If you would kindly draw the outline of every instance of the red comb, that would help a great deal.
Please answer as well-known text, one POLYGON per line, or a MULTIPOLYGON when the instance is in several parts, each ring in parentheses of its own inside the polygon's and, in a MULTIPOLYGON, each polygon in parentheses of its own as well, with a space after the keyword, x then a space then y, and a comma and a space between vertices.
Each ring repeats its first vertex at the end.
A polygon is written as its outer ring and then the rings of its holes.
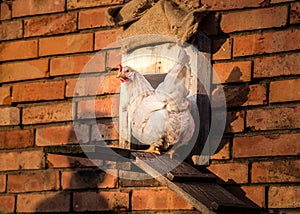
POLYGON ((121 64, 118 65, 119 69, 119 73, 120 71, 121 73, 123 68, 121 64))

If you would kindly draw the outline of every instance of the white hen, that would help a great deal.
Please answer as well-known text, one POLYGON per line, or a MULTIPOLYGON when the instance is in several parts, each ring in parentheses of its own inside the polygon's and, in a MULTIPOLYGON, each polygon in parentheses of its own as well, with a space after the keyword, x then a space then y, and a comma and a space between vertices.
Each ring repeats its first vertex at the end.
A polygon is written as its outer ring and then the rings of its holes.
MULTIPOLYGON (((166 150, 172 145, 176 144, 176 146, 187 144, 192 137, 195 129, 195 124, 192 116, 190 112, 190 102, 187 97, 189 93, 184 83, 188 69, 187 70, 188 57, 185 51, 180 51, 178 58, 178 62, 170 69, 162 83, 161 82, 155 90, 142 74, 127 66, 121 66, 117 77, 126 85, 129 100, 127 109, 130 121, 132 135, 143 144, 150 145, 150 148, 144 151, 160 154, 161 151, 166 150)), ((175 146, 173 146, 170 154, 171 158, 175 150, 175 146)))

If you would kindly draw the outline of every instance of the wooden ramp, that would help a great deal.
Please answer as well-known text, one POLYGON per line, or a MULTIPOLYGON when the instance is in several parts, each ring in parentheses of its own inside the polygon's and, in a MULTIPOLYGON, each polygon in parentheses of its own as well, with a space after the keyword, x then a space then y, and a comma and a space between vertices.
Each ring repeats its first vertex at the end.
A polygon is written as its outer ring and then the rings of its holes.
POLYGON ((175 192, 187 201, 197 209, 203 213, 243 213, 260 213, 259 208, 253 204, 249 204, 239 199, 219 185, 216 182, 217 177, 211 174, 206 173, 202 173, 185 162, 181 163, 174 159, 171 159, 167 156, 157 156, 151 153, 133 152, 131 154, 136 160, 135 164, 157 180, 175 192), (175 168, 165 174, 166 167, 174 166, 175 168))

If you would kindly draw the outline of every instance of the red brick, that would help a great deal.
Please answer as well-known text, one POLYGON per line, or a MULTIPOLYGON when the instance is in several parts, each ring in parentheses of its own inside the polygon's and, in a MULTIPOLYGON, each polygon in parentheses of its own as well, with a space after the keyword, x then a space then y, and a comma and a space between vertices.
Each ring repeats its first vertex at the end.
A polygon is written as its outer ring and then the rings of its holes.
POLYGON ((288 8, 286 5, 281 7, 267 8, 242 11, 235 12, 223 14, 220 25, 221 29, 224 33, 228 33, 238 31, 252 30, 268 28, 279 27, 285 26, 287 22, 288 12, 288 8))
POLYGON ((93 49, 93 34, 89 33, 87 34, 68 35, 66 36, 52 37, 44 38, 40 39, 39 55, 42 56, 50 55, 63 54, 72 53, 83 52, 92 51, 93 49))
POLYGON ((27 124, 46 123, 55 122, 66 121, 70 121, 73 119, 72 110, 72 103, 68 102, 63 102, 65 103, 56 103, 44 105, 41 105, 29 107, 24 108, 22 117, 23 119, 23 124, 27 124))
POLYGON ((76 26, 77 14, 75 13, 66 13, 68 14, 50 15, 51 16, 38 17, 30 19, 24 20, 24 37, 39 36, 51 35, 63 33, 67 33, 76 31, 77 27, 76 26))
POLYGON ((160 183, 149 175, 145 173, 141 172, 131 171, 119 170, 119 185, 122 187, 158 187, 162 186, 160 183))
POLYGON ((15 149, 33 147, 34 145, 34 133, 33 129, 28 129, 30 130, 19 130, 1 131, 0 134, 0 149, 15 149))
POLYGON ((1 195, 0 198, 0 212, 3 213, 13 213, 15 208, 15 196, 11 195, 1 195))
POLYGON ((96 188, 117 188, 118 186, 118 178, 110 174, 108 174, 102 171, 80 171, 76 172, 62 172, 62 188, 65 189, 77 189, 96 188))
POLYGON ((259 58, 255 59, 254 64, 254 77, 256 78, 267 77, 280 76, 291 75, 295 75, 300 74, 300 69, 299 71, 300 63, 300 54, 298 53, 294 53, 296 54, 292 54, 284 55, 267 57, 259 58))
POLYGON ((62 192, 58 193, 54 193, 26 194, 18 194, 17 199, 17 212, 69 212, 70 210, 70 193, 65 192, 62 192))
POLYGON ((133 190, 132 197, 132 209, 135 210, 171 210, 182 209, 186 210, 193 209, 193 207, 187 202, 174 192, 168 189, 144 189, 142 190, 133 190))
POLYGON ((12 100, 14 102, 36 101, 49 100, 53 100, 64 99, 65 81, 54 81, 48 82, 42 81, 44 82, 25 83, 15 84, 13 85, 12 100))
POLYGON ((247 118, 246 123, 248 128, 252 130, 261 130, 284 129, 292 129, 299 128, 300 126, 300 106, 296 106, 292 107, 283 107, 279 108, 263 109, 248 110, 247 113, 247 118))
POLYGON ((123 4, 124 0, 96 0, 92 1, 88 0, 80 0, 82 1, 74 0, 67 0, 67 8, 68 10, 80 8, 94 7, 99 6, 111 5, 118 4, 123 4))
POLYGON ((224 164, 213 164, 208 167, 209 170, 223 180, 227 182, 228 181, 232 180, 237 183, 239 184, 248 182, 248 164, 244 163, 226 163, 224 164))
POLYGON ((290 22, 291 24, 295 24, 300 23, 300 2, 293 2, 292 4, 291 2, 290 17, 290 22))
POLYGON ((0 192, 5 192, 6 190, 6 175, 0 175, 0 192))
POLYGON ((121 59, 122 55, 121 51, 117 50, 112 50, 107 53, 107 67, 110 68, 117 68, 120 63, 121 65, 121 59))
POLYGON ((44 78, 49 76, 48 69, 48 59, 38 59, 40 60, 35 60, 20 62, 7 63, 0 65, 0 82, 9 82, 16 81, 33 79, 44 78))
POLYGON ((1 114, 0 121, 0 126, 9 125, 18 125, 20 122, 20 109, 16 107, 3 107, 5 108, 0 108, 0 116, 1 114))
POLYGON ((224 91, 228 107, 239 106, 259 105, 267 103, 266 102, 266 85, 253 85, 243 84, 245 85, 233 86, 226 86, 224 87, 224 91))
POLYGON ((118 123, 116 122, 98 122, 96 126, 95 124, 92 128, 92 132, 91 139, 93 141, 114 140, 118 140, 119 138, 119 130, 118 123))
POLYGON ((47 155, 47 163, 49 168, 71 168, 86 167, 90 167, 95 166, 95 163, 98 166, 102 165, 102 161, 100 160, 93 160, 93 163, 90 159, 86 158, 74 157, 62 155, 48 154, 47 155))
POLYGON ((276 102, 295 101, 300 100, 300 79, 294 79, 292 80, 285 80, 273 82, 270 83, 270 97, 269 99, 271 103, 276 102), (284 92, 284 93, 281 92, 285 91, 284 92))
POLYGON ((281 156, 300 155, 300 147, 298 139, 300 139, 300 133, 290 133, 288 134, 274 134, 254 136, 250 136, 238 137, 234 138, 233 147, 233 157, 237 158, 252 157, 260 157, 277 156, 281 156))
POLYGON ((83 212, 90 211, 103 211, 116 210, 114 211, 121 210, 127 210, 129 207, 129 192, 116 191, 114 192, 82 192, 74 193, 74 198, 73 207, 74 211, 79 211, 83 212))
POLYGON ((269 190, 268 198, 268 202, 269 208, 299 208, 300 206, 299 196, 300 194, 300 187, 298 186, 271 186, 269 190))
POLYGON ((237 111, 235 112, 228 112, 227 117, 226 125, 225 130, 225 132, 240 132, 244 131, 244 121, 245 115, 244 111, 237 111))
POLYGON ((50 0, 14 0, 12 6, 12 16, 15 17, 26 16, 30 15, 43 14, 58 12, 60 12, 64 11, 65 7, 65 0, 54 0, 56 1, 50 0))
POLYGON ((220 147, 222 148, 218 148, 215 154, 214 153, 211 157, 212 160, 226 160, 230 159, 230 139, 228 138, 223 138, 220 143, 220 147))
POLYGON ((300 170, 300 160, 276 160, 278 161, 258 162, 254 162, 252 165, 252 169, 251 173, 252 179, 251 178, 252 183, 263 183, 284 182, 299 182, 300 180, 299 174, 300 170))
POLYGON ((20 153, 20 161, 19 166, 20 164, 20 169, 40 169, 45 168, 45 160, 43 150, 35 150, 33 151, 24 151, 20 153))
POLYGON ((9 86, 2 86, 0 89, 0 105, 10 105, 11 103, 11 95, 9 94, 11 94, 10 90, 11 92, 11 87, 9 86))
POLYGON ((29 40, 27 41, 18 41, 8 42, 0 44, 0 61, 12 60, 21 59, 34 58, 38 56, 38 44, 37 40, 29 40))
POLYGON ((13 193, 20 192, 42 191, 43 190, 57 190, 59 187, 59 172, 57 171, 41 171, 43 172, 29 173, 24 173, 13 175, 8 175, 8 191, 13 193))
POLYGON ((16 152, 1 152, 0 155, 0 171, 7 171, 14 170, 18 170, 20 166, 19 167, 19 163, 20 153, 16 152))
POLYGON ((94 116, 99 117, 117 117, 119 114, 119 98, 113 97, 104 97, 104 98, 93 100, 87 100, 79 101, 78 106, 78 108, 77 117, 81 119, 86 118, 93 118, 94 116))
POLYGON ((61 145, 74 144, 83 143, 87 143, 89 140, 89 126, 87 125, 80 125, 82 126, 77 126, 75 130, 74 130, 73 126, 56 126, 52 127, 40 128, 36 129, 36 145, 39 146, 46 146, 61 145), (53 133, 57 133, 54 136, 53 133))
POLYGON ((232 42, 231 39, 227 38, 228 39, 221 39, 213 40, 212 43, 212 59, 215 60, 231 59, 232 42))
POLYGON ((80 29, 93 28, 106 26, 106 22, 105 17, 106 9, 104 8, 96 8, 98 9, 93 9, 81 11, 80 10, 79 15, 78 28, 80 29))
POLYGON ((265 187, 263 186, 242 186, 241 189, 245 192, 245 196, 256 204, 260 207, 265 208, 266 203, 265 196, 265 187))
POLYGON ((22 38, 22 31, 23 33, 22 25, 22 21, 11 21, 9 22, 4 22, 1 24, 0 25, 0 40, 6 40, 22 38))
POLYGON ((252 65, 251 61, 241 61, 243 62, 238 62, 218 63, 213 65, 214 70, 213 77, 213 83, 221 83, 242 82, 247 82, 251 80, 251 71, 252 65))
POLYGON ((66 93, 66 97, 85 96, 95 95, 112 94, 119 92, 120 82, 116 77, 117 76, 113 76, 109 75, 111 76, 102 76, 83 78, 71 79, 67 80, 66 93))
POLYGON ((262 6, 262 1, 260 0, 245 1, 241 0, 225 0, 221 1, 217 0, 202 0, 201 3, 204 4, 208 5, 211 10, 223 10, 238 9, 250 7, 258 7, 262 6))
POLYGON ((237 57, 242 56, 254 55, 268 53, 274 53, 283 51, 287 51, 296 50, 300 48, 300 28, 296 29, 283 30, 274 32, 268 32, 257 34, 251 34, 247 35, 237 36, 233 38, 233 56, 237 57))
POLYGON ((51 59, 50 70, 50 75, 53 76, 65 75, 76 74, 84 73, 97 72, 101 72, 105 71, 105 54, 103 53, 98 53, 94 55, 69 56, 67 57, 60 57, 51 59))
POLYGON ((0 4, 0 20, 6 20, 11 19, 11 7, 10 9, 9 3, 5 2, 4 4, 4 2, 0 4))
POLYGON ((119 30, 107 30, 103 31, 99 31, 95 33, 95 50, 99 50, 112 47, 116 45, 117 37, 119 33, 119 30))

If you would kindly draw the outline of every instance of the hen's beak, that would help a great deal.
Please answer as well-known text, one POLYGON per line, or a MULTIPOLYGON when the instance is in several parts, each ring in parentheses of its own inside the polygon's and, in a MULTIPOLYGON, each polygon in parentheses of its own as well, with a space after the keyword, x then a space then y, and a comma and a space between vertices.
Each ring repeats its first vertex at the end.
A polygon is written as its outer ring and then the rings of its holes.
POLYGON ((124 78, 124 74, 120 73, 118 73, 117 76, 117 78, 124 78))

